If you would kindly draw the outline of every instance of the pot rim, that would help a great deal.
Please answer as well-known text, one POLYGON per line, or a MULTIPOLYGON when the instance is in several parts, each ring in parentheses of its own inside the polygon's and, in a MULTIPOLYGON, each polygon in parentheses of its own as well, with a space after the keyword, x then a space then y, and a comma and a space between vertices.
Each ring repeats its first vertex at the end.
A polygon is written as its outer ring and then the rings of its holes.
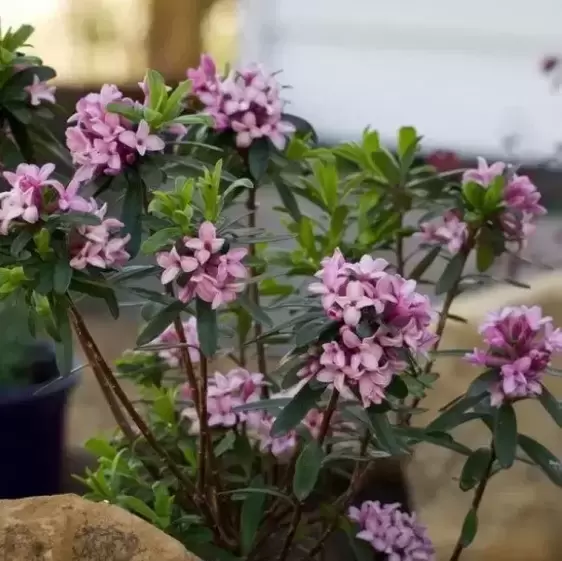
POLYGON ((22 404, 42 400, 56 393, 67 391, 76 385, 81 375, 81 371, 77 370, 65 375, 60 375, 56 378, 47 382, 40 384, 35 384, 8 389, 0 393, 0 407, 10 405, 22 404))

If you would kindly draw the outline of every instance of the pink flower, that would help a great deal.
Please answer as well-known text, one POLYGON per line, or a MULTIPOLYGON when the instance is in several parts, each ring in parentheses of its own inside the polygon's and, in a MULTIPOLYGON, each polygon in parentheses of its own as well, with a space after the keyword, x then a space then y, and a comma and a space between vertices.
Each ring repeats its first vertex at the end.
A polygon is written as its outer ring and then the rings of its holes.
POLYGON ((144 119, 137 126, 124 117, 108 111, 107 106, 111 103, 118 102, 133 108, 138 107, 138 103, 126 98, 115 85, 105 84, 99 93, 91 93, 79 100, 76 106, 76 113, 68 120, 75 125, 66 129, 67 146, 75 163, 90 177, 99 174, 116 175, 126 166, 134 163, 139 155, 143 156, 147 151, 161 151, 164 147, 164 143, 158 136, 150 134, 150 128, 144 119))
POLYGON ((255 66, 232 72, 226 77, 218 76, 215 63, 208 55, 202 55, 199 69, 188 69, 188 76, 193 82, 193 92, 205 107, 205 111, 214 118, 216 130, 231 130, 236 133, 236 145, 240 148, 248 148, 254 140, 261 138, 269 138, 278 149, 282 150, 286 143, 286 136, 294 132, 296 128, 282 117, 283 103, 280 98, 280 88, 274 76, 266 73, 261 67, 255 66))
POLYGON ((102 220, 101 224, 97 225, 80 226, 70 234, 70 266, 81 271, 89 265, 98 268, 119 267, 124 265, 130 257, 125 248, 130 238, 130 234, 122 238, 116 235, 123 225, 119 220, 104 217, 107 211, 107 203, 100 208, 91 212, 102 220))
POLYGON ((465 357, 469 362, 492 369, 497 373, 497 380, 489 388, 492 398, 492 405, 498 406, 506 400, 537 396, 541 393, 541 381, 545 371, 550 364, 553 352, 562 351, 562 330, 554 328, 551 317, 543 317, 541 309, 537 306, 531 307, 521 306, 519 307, 507 307, 489 314, 479 330, 488 346, 487 350, 476 349, 465 357))
POLYGON ((29 164, 19 164, 15 172, 5 171, 3 176, 12 187, 11 190, 0 194, 1 204, 0 216, 2 221, 1 231, 4 235, 8 232, 13 221, 21 220, 27 223, 36 223, 42 214, 49 215, 58 211, 66 212, 72 210, 88 212, 93 208, 92 203, 79 196, 78 192, 82 178, 79 173, 74 177, 66 188, 57 180, 50 178, 55 170, 54 164, 49 163, 40 167, 29 164))
POLYGON ((359 525, 359 532, 355 538, 368 542, 375 551, 386 555, 389 561, 432 561, 436 560, 434 547, 428 537, 426 528, 417 522, 415 514, 409 514, 401 509, 399 503, 382 505, 379 501, 365 501, 358 507, 350 507, 348 511, 348 518, 359 525))
POLYGON ((0 228, 1 235, 7 235, 14 220, 20 219, 27 223, 36 223, 39 219, 39 211, 33 200, 33 191, 29 190, 25 191, 18 187, 14 187, 12 190, 0 193, 0 219, 1 223, 0 228))
POLYGON ((181 250, 177 245, 170 252, 160 252, 157 256, 157 262, 164 270, 161 277, 161 282, 166 285, 176 280, 179 285, 178 299, 188 302, 197 297, 211 304, 212 308, 216 310, 221 304, 233 302, 239 293, 243 291, 244 285, 240 281, 247 277, 248 271, 241 261, 247 255, 247 250, 242 248, 234 248, 224 252, 224 239, 216 237, 216 228, 209 222, 203 222, 199 228, 198 237, 184 237, 181 243, 181 250))
POLYGON ((124 144, 136 150, 141 156, 145 155, 146 151, 160 151, 165 148, 165 144, 163 140, 157 136, 150 134, 150 128, 148 124, 145 120, 141 120, 139 124, 136 132, 130 131, 125 131, 120 133, 118 139, 124 144))
POLYGON ((515 242, 520 245, 524 245, 530 234, 534 232, 536 219, 546 213, 546 209, 539 203, 541 196, 536 187, 527 176, 519 176, 514 173, 504 174, 508 166, 500 161, 488 166, 483 158, 479 158, 478 170, 467 170, 463 176, 463 182, 474 181, 487 188, 496 177, 505 174, 505 184, 503 191, 503 198, 504 208, 499 217, 499 224, 502 229, 507 242, 515 242))
POLYGON ((308 287, 310 291, 321 296, 325 314, 339 326, 339 331, 333 340, 313 349, 307 362, 299 373, 299 377, 308 378, 314 377, 319 381, 333 386, 341 392, 353 396, 358 394, 365 407, 382 402, 385 398, 385 391, 394 376, 400 374, 407 366, 404 355, 425 354, 435 343, 437 339, 430 329, 434 316, 429 299, 416 291, 416 282, 386 271, 388 263, 381 259, 374 259, 370 256, 363 256, 358 263, 347 263, 340 251, 336 250, 333 256, 322 261, 322 269, 314 275, 322 281, 313 283, 308 287))
MULTIPOLYGON (((223 374, 216 372, 213 377, 209 379, 207 397, 208 422, 210 427, 218 427, 229 428, 247 422, 253 426, 259 425, 262 415, 261 411, 253 412, 237 412, 235 408, 260 399, 261 388, 264 384, 262 373, 251 373, 244 369, 238 368, 223 374)), ((182 411, 182 415, 191 421, 190 433, 198 433, 200 429, 199 422, 195 408, 190 406, 182 411)), ((188 395, 192 392, 188 391, 188 395)))
POLYGON ((494 163, 489 166, 484 158, 478 157, 477 159, 478 165, 477 169, 473 169, 465 171, 462 179, 464 184, 465 183, 472 181, 480 184, 485 187, 488 187, 495 178, 502 175, 506 169, 506 164, 502 162, 498 162, 494 163))
POLYGON ((430 222, 424 222, 420 224, 420 228, 421 232, 416 234, 419 237, 425 242, 446 245, 449 252, 453 255, 459 251, 465 243, 468 235, 468 231, 467 224, 461 220, 457 211, 449 210, 444 214, 443 219, 438 218, 430 222))
POLYGON ((45 82, 41 81, 37 75, 34 75, 32 84, 24 88, 30 96, 30 101, 31 105, 36 106, 40 105, 43 100, 54 104, 56 102, 55 97, 56 86, 51 86, 45 82))
MULTIPOLYGON (((180 348, 171 346, 180 342, 174 324, 171 324, 155 339, 149 344, 153 345, 164 344, 170 344, 170 348, 158 351, 158 356, 164 360, 170 368, 177 368, 180 363, 180 348)), ((198 363, 200 359, 199 349, 198 351, 199 343, 197 328, 197 322, 195 316, 190 316, 189 320, 182 322, 182 325, 186 341, 189 345, 187 349, 192 363, 198 363)))

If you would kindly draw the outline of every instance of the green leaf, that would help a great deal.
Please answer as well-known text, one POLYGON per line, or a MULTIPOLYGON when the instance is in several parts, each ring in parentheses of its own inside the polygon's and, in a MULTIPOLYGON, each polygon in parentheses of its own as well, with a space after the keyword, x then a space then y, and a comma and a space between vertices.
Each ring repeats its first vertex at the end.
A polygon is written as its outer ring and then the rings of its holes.
POLYGON ((114 102, 107 104, 106 108, 109 112, 121 115, 127 119, 134 123, 139 123, 142 119, 143 116, 140 110, 124 103, 114 102))
POLYGON ((107 458, 111 460, 115 458, 117 454, 117 450, 106 440, 99 438, 90 438, 85 442, 84 447, 86 450, 94 455, 98 458, 107 458))
POLYGON ((217 311, 212 309, 211 304, 198 298, 196 300, 196 308, 197 328, 201 353, 202 352, 207 358, 211 358, 217 352, 218 344, 217 311))
POLYGON ((20 257, 21 254, 25 249, 27 245, 31 240, 33 236, 29 230, 24 229, 20 231, 18 235, 14 239, 10 247, 10 252, 12 256, 16 257, 20 257))
POLYGON ((126 248, 127 252, 133 257, 137 255, 141 245, 142 229, 142 217, 144 208, 145 192, 146 187, 137 172, 126 174, 127 185, 123 202, 121 214, 121 220, 124 224, 123 233, 131 236, 126 248))
POLYGON ((295 465, 295 470, 293 480, 293 492, 299 501, 302 501, 308 497, 313 490, 316 484, 324 458, 324 453, 321 447, 316 440, 310 440, 304 447, 300 453, 295 465))
POLYGON ((408 172, 414 160, 418 147, 419 138, 418 138, 416 129, 412 127, 403 127, 399 130, 398 139, 398 154, 400 161, 400 165, 402 177, 406 178, 408 172))
POLYGON ((192 86, 191 80, 183 80, 178 85, 169 96, 163 112, 163 119, 166 121, 177 116, 182 108, 182 100, 190 93, 192 86))
POLYGON ((477 485, 486 475, 489 469, 490 463, 492 456, 490 449, 482 447, 474 451, 467 459, 463 467, 459 483, 461 490, 468 491, 477 485))
POLYGON ((118 498, 118 503, 128 510, 140 516, 158 527, 159 516, 149 506, 140 499, 136 497, 128 495, 120 495, 118 498))
POLYGON ((426 254, 416 265, 409 274, 409 278, 416 280, 420 280, 423 275, 432 264, 439 255, 441 251, 441 246, 437 246, 430 249, 426 254))
POLYGON ((397 434, 402 435, 417 442, 425 442, 454 451, 462 455, 469 456, 472 452, 472 450, 464 445, 454 440, 452 436, 445 432, 440 432, 436 431, 432 432, 426 432, 425 429, 417 427, 401 427, 396 429, 397 434))
POLYGON ((311 124, 303 118, 290 114, 283 113, 282 117, 283 121, 286 121, 292 124, 295 128, 297 132, 305 136, 308 136, 312 142, 316 144, 318 142, 318 138, 317 134, 311 124))
POLYGON ((267 138, 260 138, 252 142, 252 143, 248 151, 248 166, 250 174, 256 185, 256 187, 266 174, 269 162, 271 151, 271 147, 267 138))
POLYGON ((426 428, 427 432, 440 431, 448 431, 461 424, 465 420, 463 415, 467 410, 472 408, 484 399, 484 394, 480 394, 475 396, 466 396, 461 398, 453 405, 431 422, 426 428))
POLYGON ((52 313, 57 327, 57 331, 60 337, 60 343, 56 344, 57 363, 60 371, 64 374, 69 373, 72 369, 74 358, 72 332, 68 312, 68 305, 66 300, 63 296, 52 294, 50 297, 50 304, 52 313))
POLYGON ((470 181, 464 184, 462 188, 462 192, 466 200, 473 208, 477 210, 481 210, 483 206, 485 197, 486 191, 483 186, 475 182, 470 181))
POLYGON ((236 413, 239 412, 255 411, 259 410, 274 411, 281 409, 285 406, 290 403, 292 398, 288 398, 282 397, 256 401, 252 401, 232 408, 232 411, 236 413))
MULTIPOLYGON (((152 487, 155 499, 154 504, 154 509, 158 517, 160 522, 167 521, 169 526, 169 524, 174 497, 170 495, 168 488, 162 481, 155 482, 152 487)), ((159 524, 160 527, 163 524, 159 524)))
POLYGON ((181 236, 181 229, 176 226, 173 227, 165 228, 154 233, 142 243, 141 248, 142 253, 149 255, 156 253, 158 251, 168 247, 181 236))
POLYGON ((313 389, 310 384, 305 384, 293 398, 290 403, 285 406, 277 417, 272 426, 270 433, 272 437, 277 437, 282 436, 297 426, 307 414, 309 410, 313 408, 321 397, 325 390, 324 387, 313 389))
POLYGON ((149 95, 149 108, 155 111, 160 111, 164 106, 167 100, 167 90, 164 78, 159 72, 149 69, 146 74, 146 79, 149 95))
POLYGON ((23 47, 34 31, 33 26, 29 25, 21 25, 16 31, 11 33, 7 32, 2 40, 2 44, 4 48, 10 51, 14 52, 18 51, 22 47, 23 47))
POLYGON ((137 346, 142 346, 147 344, 154 340, 157 337, 179 317, 181 311, 185 309, 185 303, 178 301, 174 301, 161 309, 146 325, 138 337, 136 342, 137 346))
POLYGON ((539 400, 542 406, 556 423, 560 427, 562 428, 562 406, 559 400, 554 397, 547 388, 543 384, 542 388, 542 392, 539 396, 539 400))
POLYGON ((483 205, 485 212, 494 212, 503 201, 504 197, 505 177, 501 176, 496 176, 486 190, 483 205))
POLYGON ((485 243, 479 243, 477 247, 476 254, 476 262, 478 271, 482 273, 488 270, 492 265, 494 261, 495 257, 493 247, 485 243))
POLYGON ((119 304, 114 290, 109 286, 102 283, 91 280, 86 277, 77 278, 75 275, 71 280, 69 289, 95 298, 100 298, 105 301, 110 313, 114 319, 118 318, 120 314, 119 304))
POLYGON ((559 459, 555 456, 544 446, 532 438, 521 433, 518 438, 518 443, 522 450, 526 453, 529 458, 537 464, 551 481, 558 486, 562 488, 562 465, 559 459))
MULTIPOLYGON (((248 494, 241 508, 240 523, 240 537, 242 553, 245 555, 250 551, 262 519, 266 497, 263 493, 256 493, 254 494, 248 494)), ((258 475, 252 479, 250 486, 258 488, 264 486, 264 481, 262 475, 258 475)))
POLYGON ((381 149, 376 151, 372 154, 372 159, 384 178, 392 185, 399 185, 401 177, 399 167, 393 156, 385 150, 381 149))
POLYGON ((437 295, 447 293, 458 283, 462 275, 465 263, 465 256, 461 253, 457 253, 449 262, 438 281, 435 288, 435 294, 437 295))
POLYGON ((306 250, 308 255, 312 257, 317 256, 317 251, 315 243, 313 228, 313 223, 311 219, 303 215, 299 223, 298 237, 297 238, 301 246, 306 250))
POLYGON ((33 163, 35 160, 35 156, 30 136, 27 128, 14 114, 7 114, 6 116, 11 132, 20 152, 27 163, 33 163))
POLYGON ((62 295, 66 293, 69 288, 72 278, 73 274, 73 270, 69 265, 68 261, 64 260, 56 261, 53 271, 53 290, 57 293, 62 295))
POLYGON ((199 114, 183 115, 175 118, 172 122, 175 123, 182 124, 187 126, 196 125, 213 126, 214 122, 213 118, 211 116, 201 113, 197 113, 199 114))
POLYGON ((514 463, 516 454, 518 441, 517 422, 515 412, 512 405, 506 402, 497 410, 495 418, 494 435, 494 447, 496 456, 500 465, 504 469, 509 469, 514 463))
POLYGON ((464 548, 468 547, 473 541, 476 535, 478 527, 478 520, 477 513, 474 509, 470 509, 465 518, 462 527, 460 540, 464 548))
POLYGON ((383 449, 392 455, 402 455, 405 451, 400 444, 389 421, 386 413, 379 413, 371 407, 367 411, 374 436, 376 437, 383 449))
POLYGON ((399 399, 405 399, 408 395, 408 387, 405 381, 399 376, 395 374, 386 389, 387 393, 399 399))
POLYGON ((224 491, 217 494, 220 496, 237 494, 235 495, 254 494, 259 494, 271 496, 283 499, 291 503, 291 500, 288 496, 277 490, 269 487, 263 487, 259 488, 253 487, 248 487, 246 488, 241 488, 224 491))
POLYGON ((236 435, 233 431, 229 431, 219 442, 214 449, 214 453, 215 457, 219 457, 228 451, 233 449, 236 439, 236 435))
POLYGON ((274 184, 277 190, 282 203, 284 207, 288 212, 291 217, 295 222, 299 222, 302 217, 299 207, 298 203, 292 189, 281 179, 274 182, 274 184))
POLYGON ((273 323, 272 319, 267 315, 263 309, 250 299, 247 294, 240 294, 236 302, 246 311, 250 314, 254 321, 263 326, 272 327, 273 323))

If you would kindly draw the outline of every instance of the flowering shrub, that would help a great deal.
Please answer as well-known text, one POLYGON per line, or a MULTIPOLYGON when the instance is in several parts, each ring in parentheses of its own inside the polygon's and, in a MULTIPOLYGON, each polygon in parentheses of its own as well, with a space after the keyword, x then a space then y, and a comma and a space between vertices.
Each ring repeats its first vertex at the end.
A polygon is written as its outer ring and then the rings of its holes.
POLYGON ((114 439, 91 439, 86 446, 99 457, 98 469, 84 475, 92 499, 110 501, 130 510, 177 538, 204 559, 316 559, 337 532, 349 537, 349 556, 367 553, 393 561, 435 560, 435 549, 409 505, 361 499, 382 458, 405 459, 423 441, 467 456, 459 481, 462 491, 477 489, 450 560, 457 560, 476 536, 479 507, 490 479, 520 461, 537 466, 555 485, 562 486, 558 460, 539 442, 517 431, 517 410, 521 401, 536 399, 561 427, 560 405, 545 387, 553 355, 562 349, 562 334, 537 307, 497 310, 482 325, 483 346, 464 358, 480 368, 464 394, 442 408, 427 425, 418 422, 419 404, 439 379, 434 363, 447 322, 460 320, 450 313, 453 300, 467 288, 499 281, 486 274, 498 257, 524 244, 544 210, 533 182, 501 161, 490 165, 480 159, 475 169, 438 171, 417 159, 421 139, 411 126, 399 129, 396 154, 383 147, 376 131, 366 129, 359 142, 320 148, 311 125, 285 112, 277 79, 258 67, 235 69, 223 77, 207 55, 174 90, 152 69, 140 84, 141 101, 127 99, 111 84, 79 101, 65 133, 67 150, 50 137, 48 160, 36 159, 30 115, 52 101, 52 87, 42 84, 45 68, 19 52, 30 31, 25 27, 2 37, 0 76, 0 116, 11 132, 2 148, 6 189, 0 196, 0 295, 4 309, 23 304, 30 335, 49 335, 56 342, 61 371, 70 373, 73 331, 109 404, 120 430, 114 439), (114 318, 120 314, 117 292, 133 297, 143 319, 136 345, 116 362, 117 374, 135 380, 142 398, 132 402, 100 352, 75 301, 84 295, 104 302, 114 318), (275 189, 283 205, 277 208, 288 235, 274 236, 256 226, 258 189, 275 189), (452 429, 477 418, 490 430, 489 445, 473 450, 453 438, 452 429), (99 195, 110 188, 123 195, 120 218, 112 217, 99 195), (441 301, 437 311, 421 287, 430 286, 441 301), (277 365, 268 350, 281 345, 285 356, 277 365), (404 241, 413 236, 421 243, 407 256, 404 241), (140 251, 152 260, 147 266, 130 263, 140 251), (465 265, 475 253, 478 273, 470 274, 465 265), (442 267, 436 283, 427 273, 434 264, 442 267), (275 241, 289 238, 295 243, 276 250, 275 241), (338 478, 345 480, 344 492, 336 492, 338 478), (421 217, 416 225, 410 211, 421 217))

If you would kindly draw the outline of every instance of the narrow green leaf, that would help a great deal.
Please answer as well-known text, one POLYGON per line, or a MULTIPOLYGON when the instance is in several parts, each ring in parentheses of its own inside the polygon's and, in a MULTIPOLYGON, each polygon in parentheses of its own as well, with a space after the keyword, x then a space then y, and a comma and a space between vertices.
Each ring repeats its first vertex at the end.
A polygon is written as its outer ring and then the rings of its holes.
POLYGON ((484 243, 480 243, 477 247, 476 254, 476 258, 477 268, 480 273, 484 272, 488 270, 492 265, 494 261, 495 257, 493 248, 491 246, 484 243))
POLYGON ((482 447, 474 451, 467 459, 463 467, 459 483, 461 490, 468 491, 474 487, 485 477, 489 467, 492 456, 489 448, 482 447))
POLYGON ((117 450, 106 440, 99 438, 89 438, 84 444, 84 448, 98 458, 103 458, 114 459, 117 454, 117 450))
POLYGON ((214 453, 215 457, 219 457, 225 453, 233 448, 236 440, 236 435, 233 431, 229 431, 219 442, 214 449, 214 453))
POLYGON ((53 288, 56 293, 61 294, 65 294, 69 288, 72 278, 73 274, 73 270, 69 265, 68 261, 63 260, 59 260, 55 265, 53 271, 53 288))
POLYGON ((285 406, 275 420, 271 429, 270 433, 272 437, 282 436, 297 426, 311 409, 316 405, 326 388, 312 388, 309 384, 305 384, 293 398, 290 403, 285 406))
POLYGON ((147 323, 138 337, 136 343, 139 347, 147 344, 154 340, 157 337, 178 318, 181 311, 185 309, 185 303, 178 301, 174 301, 163 308, 147 323))
POLYGON ((290 497, 275 489, 268 487, 259 488, 253 487, 248 487, 246 488, 241 488, 225 491, 218 493, 219 496, 228 495, 243 495, 258 494, 271 496, 283 499, 291 503, 290 497))
POLYGON ((425 442, 454 451, 462 455, 467 456, 471 454, 472 450, 466 446, 454 440, 452 436, 445 432, 433 431, 435 432, 426 432, 425 429, 418 427, 401 427, 396 429, 397 434, 413 440, 416 442, 425 442))
POLYGON ((126 174, 127 185, 123 202, 121 214, 121 219, 124 224, 123 232, 131 236, 126 248, 128 253, 133 257, 137 255, 140 248, 142 235, 142 219, 145 196, 145 186, 139 175, 135 172, 126 174))
POLYGON ((398 185, 400 182, 400 170, 398 165, 393 156, 385 150, 381 149, 372 153, 372 159, 384 178, 392 185, 398 185))
POLYGON ((272 327, 273 323, 272 319, 268 316, 262 308, 254 303, 248 296, 247 294, 240 294, 237 300, 238 304, 251 315, 255 322, 263 326, 272 327))
POLYGON ((562 464, 559 459, 541 444, 532 438, 523 434, 519 434, 518 443, 522 450, 526 453, 528 457, 538 465, 549 479, 557 486, 562 487, 562 464))
POLYGON ((140 499, 134 496, 126 495, 120 495, 118 498, 118 503, 128 510, 140 516, 158 527, 159 516, 149 506, 140 499))
POLYGON ((14 239, 10 247, 10 251, 11 255, 15 257, 19 257, 33 237, 32 233, 28 230, 22 230, 14 239))
POLYGON ((542 406, 556 423, 560 427, 562 428, 562 405, 558 399, 550 393, 550 392, 543 384, 542 388, 542 392, 539 396, 539 400, 542 406))
POLYGON ((292 398, 286 398, 275 398, 264 400, 254 401, 250 402, 237 406, 233 407, 232 411, 236 413, 240 412, 257 411, 276 411, 282 408, 287 405, 291 402, 292 398))
POLYGON ((113 318, 117 319, 120 314, 119 304, 114 290, 108 285, 83 277, 77 278, 74 276, 71 280, 69 288, 70 290, 96 298, 100 298, 104 300, 113 318))
POLYGON ((497 410, 495 419, 494 434, 494 450, 499 463, 502 468, 507 469, 511 467, 514 463, 516 454, 518 441, 517 422, 515 412, 512 405, 506 402, 497 410))
POLYGON ((269 162, 271 151, 271 146, 267 138, 261 138, 253 141, 248 151, 248 165, 249 171, 256 185, 256 187, 266 174, 269 162))
POLYGON ((461 542, 464 548, 469 546, 473 541, 476 535, 478 527, 478 521, 477 512, 472 508, 467 514, 464 520, 461 532, 461 542))
POLYGON ((288 212, 291 217, 295 222, 299 222, 302 217, 297 200, 290 186, 288 185, 280 178, 274 183, 277 190, 282 203, 285 208, 288 212))
POLYGON ((308 497, 313 490, 316 484, 324 458, 324 453, 321 447, 316 440, 312 440, 304 446, 295 464, 295 470, 293 480, 293 493, 301 502, 308 497))
POLYGON ((52 312, 57 328, 57 332, 60 337, 60 343, 57 342, 56 347, 57 361, 60 370, 63 375, 70 372, 72 369, 74 359, 73 346, 72 331, 68 314, 68 305, 66 299, 62 296, 54 294, 49 297, 52 312))
POLYGON ((181 228, 174 226, 175 227, 165 228, 154 233, 142 243, 141 248, 143 254, 150 255, 166 247, 168 247, 181 236, 181 228))
POLYGON ((401 446, 395 434, 392 426, 389 421, 386 413, 373 412, 373 408, 367 409, 367 411, 374 435, 377 439, 385 451, 386 451, 392 455, 397 455, 404 454, 405 450, 401 446))
POLYGON ((457 284, 461 277, 463 272, 465 261, 465 256, 461 253, 457 253, 449 262, 436 284, 435 291, 436 295, 447 293, 457 284))
POLYGON ((417 264, 412 270, 408 277, 414 280, 419 280, 427 270, 433 263, 441 251, 441 246, 437 246, 430 249, 426 254, 417 264))
POLYGON ((484 394, 473 396, 466 396, 461 398, 453 405, 431 422, 426 428, 427 432, 440 431, 448 431, 461 424, 464 420, 463 414, 468 410, 472 408, 484 399, 484 394))
POLYGON ((210 303, 204 301, 197 297, 196 302, 196 308, 197 328, 201 352, 209 359, 216 353, 218 346, 218 337, 217 314, 216 310, 213 310, 210 303))
MULTIPOLYGON (((262 519, 266 497, 264 494, 257 493, 255 494, 248 494, 241 508, 240 523, 240 537, 242 552, 245 556, 250 551, 262 519)), ((250 486, 258 488, 264 485, 263 476, 258 475, 251 481, 250 486)))

